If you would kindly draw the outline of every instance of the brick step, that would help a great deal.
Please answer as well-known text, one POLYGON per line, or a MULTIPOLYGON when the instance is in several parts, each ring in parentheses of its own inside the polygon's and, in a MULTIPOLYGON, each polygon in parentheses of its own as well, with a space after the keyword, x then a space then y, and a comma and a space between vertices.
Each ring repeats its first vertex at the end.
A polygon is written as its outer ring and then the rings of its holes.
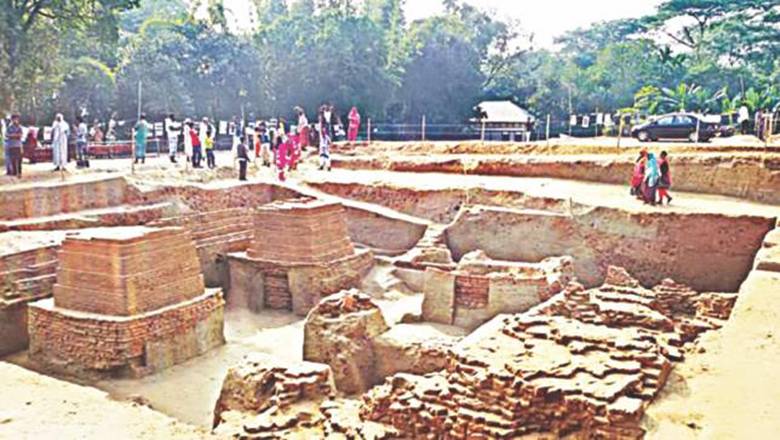
POLYGON ((39 293, 49 295, 52 293, 52 288, 56 281, 56 274, 50 274, 42 275, 30 278, 21 279, 14 282, 16 291, 23 294, 26 293, 38 294, 39 293))
POLYGON ((249 230, 245 230, 219 236, 215 236, 196 241, 196 246, 198 249, 208 247, 225 243, 246 242, 248 246, 254 236, 253 231, 249 230))
POLYGON ((191 235, 194 241, 199 242, 210 237, 230 235, 234 233, 246 232, 247 231, 252 231, 252 228, 244 224, 233 224, 231 225, 226 225, 219 228, 193 231, 191 235))

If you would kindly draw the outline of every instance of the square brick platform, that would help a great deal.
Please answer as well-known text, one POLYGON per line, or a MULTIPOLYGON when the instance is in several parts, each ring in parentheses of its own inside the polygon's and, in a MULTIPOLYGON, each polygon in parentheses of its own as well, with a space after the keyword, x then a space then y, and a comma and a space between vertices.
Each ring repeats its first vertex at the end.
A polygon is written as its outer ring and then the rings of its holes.
POLYGON ((280 310, 290 310, 303 317, 325 296, 350 288, 358 287, 363 277, 373 265, 373 254, 367 250, 356 250, 349 238, 344 208, 341 204, 306 198, 271 203, 258 208, 254 215, 254 238, 247 252, 228 254, 228 263, 230 278, 230 285, 227 296, 228 306, 258 311, 265 308, 280 310))
POLYGON ((121 227, 91 229, 68 235, 58 254, 57 282, 54 286, 54 297, 31 304, 28 310, 31 358, 45 366, 81 375, 99 373, 123 376, 140 376, 157 371, 199 355, 224 343, 223 328, 224 301, 220 289, 205 290, 194 244, 188 231, 180 228, 121 227))

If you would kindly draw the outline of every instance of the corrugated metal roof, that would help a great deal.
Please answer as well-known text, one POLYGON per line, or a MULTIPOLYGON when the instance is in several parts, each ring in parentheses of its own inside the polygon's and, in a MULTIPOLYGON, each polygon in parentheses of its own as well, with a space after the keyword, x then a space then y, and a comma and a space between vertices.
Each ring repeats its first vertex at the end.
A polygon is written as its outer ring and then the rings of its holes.
POLYGON ((484 101, 477 106, 479 110, 487 115, 487 118, 479 120, 488 123, 527 123, 535 120, 535 117, 526 110, 522 108, 510 101, 484 101))

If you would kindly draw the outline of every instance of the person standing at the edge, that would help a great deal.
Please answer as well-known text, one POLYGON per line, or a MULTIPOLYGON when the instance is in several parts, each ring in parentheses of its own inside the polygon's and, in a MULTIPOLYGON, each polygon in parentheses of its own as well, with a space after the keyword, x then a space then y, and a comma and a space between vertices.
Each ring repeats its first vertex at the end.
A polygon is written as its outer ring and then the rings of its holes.
POLYGON ((22 173, 22 144, 23 130, 20 124, 20 115, 16 114, 11 116, 11 121, 5 131, 5 147, 7 154, 8 166, 8 174, 17 177, 21 177, 22 173))
POLYGON ((747 106, 743 104, 739 109, 738 114, 738 120, 740 127, 742 135, 747 135, 749 132, 750 114, 749 110, 747 106))
POLYGON ((54 123, 52 125, 52 159, 55 167, 54 171, 60 171, 65 169, 68 159, 68 140, 70 133, 70 128, 68 124, 64 119, 63 114, 56 114, 54 123))
POLYGON ((348 117, 349 121, 348 136, 348 142, 355 142, 357 139, 361 122, 361 117, 356 107, 352 107, 348 117))
POLYGON ((149 126, 146 121, 146 115, 142 113, 139 120, 134 129, 135 133, 134 135, 135 139, 135 163, 145 163, 147 141, 149 134, 149 126))
POLYGON ((177 163, 176 157, 178 148, 178 138, 179 134, 175 120, 174 114, 169 114, 164 123, 165 127, 165 133, 167 138, 169 154, 169 158, 171 163, 177 163))

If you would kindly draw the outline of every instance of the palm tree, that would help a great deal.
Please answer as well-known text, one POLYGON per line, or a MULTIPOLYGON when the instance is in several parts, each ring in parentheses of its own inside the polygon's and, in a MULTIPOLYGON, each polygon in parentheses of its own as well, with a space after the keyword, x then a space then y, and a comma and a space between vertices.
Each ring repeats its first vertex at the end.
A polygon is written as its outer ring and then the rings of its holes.
POLYGON ((681 83, 675 88, 661 88, 662 95, 660 98, 660 105, 668 111, 696 111, 706 113, 711 109, 712 105, 727 96, 725 88, 719 90, 713 94, 699 85, 681 83))

